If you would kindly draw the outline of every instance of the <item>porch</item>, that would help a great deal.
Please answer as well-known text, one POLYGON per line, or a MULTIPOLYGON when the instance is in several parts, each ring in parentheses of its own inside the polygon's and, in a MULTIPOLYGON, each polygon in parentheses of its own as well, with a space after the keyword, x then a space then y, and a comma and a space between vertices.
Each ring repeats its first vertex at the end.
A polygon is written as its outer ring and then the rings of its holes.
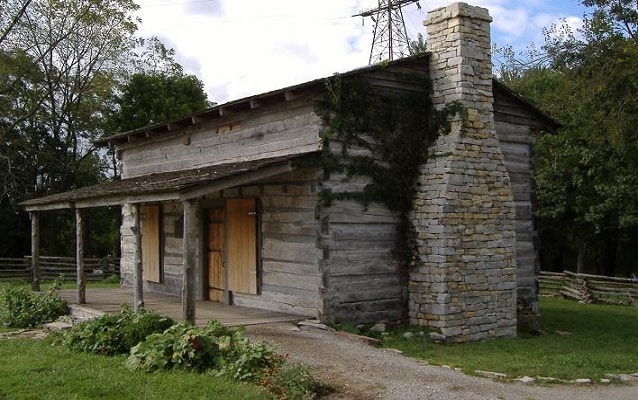
MULTIPOLYGON (((286 322, 296 322, 306 319, 302 316, 251 308, 228 305, 219 302, 203 301, 195 301, 196 315, 196 325, 202 326, 212 319, 220 321, 223 325, 231 327, 286 322)), ((87 313, 96 310, 98 314, 105 313, 115 313, 121 310, 123 304, 133 308, 134 302, 133 288, 90 288, 86 294, 86 303, 77 305, 77 290, 61 290, 59 294, 73 306, 88 309, 87 313)), ((144 309, 154 311, 178 321, 183 319, 182 301, 180 297, 156 293, 144 292, 144 309)))

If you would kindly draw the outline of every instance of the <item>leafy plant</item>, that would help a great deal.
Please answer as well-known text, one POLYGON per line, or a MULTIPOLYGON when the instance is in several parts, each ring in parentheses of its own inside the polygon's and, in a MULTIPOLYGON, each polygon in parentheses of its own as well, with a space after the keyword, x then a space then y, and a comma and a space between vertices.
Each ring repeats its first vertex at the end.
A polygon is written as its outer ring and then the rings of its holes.
POLYGON ((229 345, 223 347, 223 351, 222 364, 217 374, 218 376, 225 375, 235 380, 255 383, 259 382, 263 375, 279 368, 284 364, 285 358, 277 354, 272 347, 263 342, 254 343, 250 342, 248 338, 244 336, 243 328, 234 333, 229 342, 229 345))
POLYGON ((24 287, 6 286, 0 290, 0 324, 6 327, 21 328, 33 328, 45 323, 53 321, 60 316, 67 314, 68 310, 68 305, 66 301, 57 294, 58 283, 54 282, 49 290, 45 292, 33 292, 24 287))
POLYGON ((246 337, 243 326, 233 331, 229 329, 216 320, 211 320, 206 327, 196 327, 183 323, 172 326, 162 333, 152 334, 131 349, 131 353, 126 363, 129 368, 149 372, 178 369, 200 372, 208 370, 217 377, 226 377, 236 381, 254 383, 264 387, 280 399, 307 399, 319 385, 312 377, 306 368, 300 365, 288 365, 284 356, 278 355, 272 347, 263 342, 253 343, 246 337))
POLYGON ((163 331, 176 323, 171 319, 156 313, 143 310, 136 313, 125 307, 119 314, 106 314, 102 316, 77 325, 63 336, 63 344, 74 350, 106 355, 122 354, 129 353, 132 347, 143 341, 150 334, 163 331))
POLYGON ((219 345, 214 341, 214 337, 206 334, 206 330, 194 327, 186 323, 179 323, 160 333, 154 333, 147 337, 145 341, 141 342, 132 348, 127 364, 130 368, 150 372, 162 370, 178 369, 193 370, 201 372, 218 365, 220 356, 219 345))

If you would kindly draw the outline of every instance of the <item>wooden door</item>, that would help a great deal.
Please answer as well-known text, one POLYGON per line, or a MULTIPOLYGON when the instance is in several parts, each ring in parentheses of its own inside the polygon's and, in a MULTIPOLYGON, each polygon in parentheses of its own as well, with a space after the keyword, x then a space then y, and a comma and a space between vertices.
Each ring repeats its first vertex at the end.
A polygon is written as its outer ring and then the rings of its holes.
POLYGON ((228 271, 228 289, 241 293, 257 294, 257 219, 256 199, 226 199, 226 259, 228 271))
POLYGON ((161 240, 160 231, 160 206, 156 205, 147 205, 142 207, 141 220, 142 257, 143 269, 143 279, 148 281, 157 282, 161 282, 161 265, 160 244, 161 240))
POLYGON ((254 294, 258 294, 257 273, 257 226, 256 199, 250 198, 248 199, 226 199, 225 208, 217 208, 208 210, 207 215, 208 237, 208 247, 207 251, 208 263, 209 301, 223 301, 226 286, 231 292, 254 294))
POLYGON ((224 288, 223 263, 224 239, 224 209, 222 208, 208 210, 208 250, 207 254, 208 258, 208 266, 209 300, 223 302, 224 288))

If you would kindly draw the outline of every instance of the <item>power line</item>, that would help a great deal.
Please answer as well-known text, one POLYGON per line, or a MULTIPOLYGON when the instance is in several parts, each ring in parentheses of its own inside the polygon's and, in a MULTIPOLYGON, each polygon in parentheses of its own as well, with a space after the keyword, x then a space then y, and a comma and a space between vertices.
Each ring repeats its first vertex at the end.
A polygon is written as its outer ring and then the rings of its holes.
POLYGON ((378 4, 377 8, 364 11, 352 16, 371 17, 375 24, 373 32, 373 40, 370 53, 369 64, 371 65, 386 60, 392 60, 411 55, 409 38, 407 32, 403 15, 402 8, 407 5, 416 3, 419 10, 420 8, 419 0, 378 0, 378 4))

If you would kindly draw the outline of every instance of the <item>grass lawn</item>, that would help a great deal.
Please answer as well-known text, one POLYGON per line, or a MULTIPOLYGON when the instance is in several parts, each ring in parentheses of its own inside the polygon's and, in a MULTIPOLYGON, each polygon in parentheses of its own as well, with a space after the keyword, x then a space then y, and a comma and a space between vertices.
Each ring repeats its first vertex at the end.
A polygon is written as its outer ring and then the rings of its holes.
POLYGON ((638 307, 584 304, 557 298, 541 298, 540 305, 543 327, 547 335, 538 336, 522 335, 518 338, 452 345, 435 344, 427 338, 405 339, 398 335, 392 335, 383 340, 383 346, 402 350, 405 355, 423 359, 432 364, 458 367, 470 375, 476 370, 485 370, 506 373, 509 378, 526 376, 548 376, 566 380, 582 378, 598 379, 605 378, 606 374, 633 373, 638 372, 638 307))
POLYGON ((267 399, 271 397, 254 385, 241 384, 209 375, 184 372, 146 373, 128 370, 123 364, 126 357, 108 357, 72 352, 62 346, 53 346, 46 340, 20 339, 0 340, 0 399, 129 399, 267 399))

